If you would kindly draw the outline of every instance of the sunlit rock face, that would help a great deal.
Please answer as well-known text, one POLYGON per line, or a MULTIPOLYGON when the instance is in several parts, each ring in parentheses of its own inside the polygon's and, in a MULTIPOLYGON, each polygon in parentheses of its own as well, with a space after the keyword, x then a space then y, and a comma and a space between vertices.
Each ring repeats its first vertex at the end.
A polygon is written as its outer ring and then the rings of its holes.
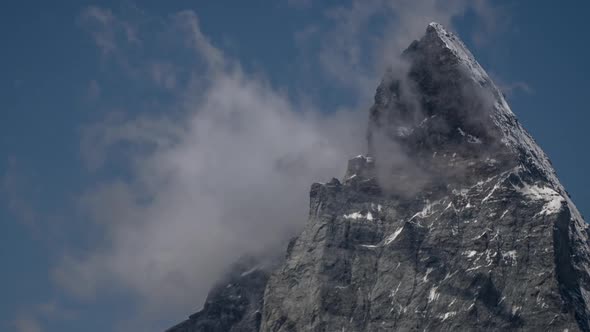
POLYGON ((590 331, 589 313, 590 289, 588 228, 559 181, 547 157, 516 119, 501 93, 461 41, 437 23, 431 23, 420 41, 415 41, 403 54, 403 63, 387 72, 377 90, 368 125, 368 155, 353 158, 343 179, 311 185, 309 218, 303 232, 289 244, 284 261, 257 272, 235 274, 233 279, 212 292, 203 311, 169 332, 210 331, 571 331, 590 331), (222 320, 220 324, 203 327, 204 317, 222 320), (238 306, 237 314, 212 316, 206 312, 225 313, 238 306), (238 283, 243 291, 236 293, 228 291, 238 283), (247 305, 237 306, 244 297, 249 299, 247 305))

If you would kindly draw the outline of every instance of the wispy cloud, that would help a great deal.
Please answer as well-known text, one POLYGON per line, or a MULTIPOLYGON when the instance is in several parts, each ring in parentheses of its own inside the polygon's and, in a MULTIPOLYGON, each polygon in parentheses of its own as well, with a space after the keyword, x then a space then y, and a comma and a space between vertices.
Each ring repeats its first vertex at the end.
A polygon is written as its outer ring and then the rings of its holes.
MULTIPOLYGON (((196 13, 184 11, 172 17, 168 27, 176 34, 181 31, 186 44, 205 65, 183 69, 193 71, 188 84, 174 86, 180 97, 162 108, 158 115, 139 115, 113 114, 103 121, 88 125, 83 130, 82 153, 90 169, 99 170, 106 165, 125 166, 127 176, 100 182, 80 196, 79 207, 90 220, 103 229, 105 241, 91 252, 80 256, 76 251, 65 256, 53 274, 59 284, 82 298, 91 299, 102 288, 115 283, 137 294, 145 305, 146 312, 175 313, 191 310, 202 301, 208 290, 230 264, 244 254, 259 254, 266 251, 277 252, 306 220, 309 186, 314 181, 324 181, 343 174, 347 158, 364 151, 365 113, 344 110, 322 113, 310 106, 294 102, 289 96, 260 77, 246 73, 238 61, 229 58, 202 33, 196 13)), ((162 76, 154 80, 161 83, 162 76)))
POLYGON ((322 71, 335 82, 358 96, 359 104, 364 105, 373 97, 374 89, 387 67, 397 64, 401 52, 414 40, 420 37, 429 23, 435 21, 453 29, 455 20, 470 12, 474 13, 480 23, 475 26, 475 33, 471 36, 482 42, 497 28, 493 23, 499 15, 496 7, 491 6, 488 0, 454 0, 450 1, 434 0, 415 1, 411 0, 353 0, 343 5, 328 9, 324 15, 331 23, 327 25, 312 25, 305 28, 296 36, 299 44, 316 43, 319 47, 304 47, 305 50, 312 50, 305 56, 316 57, 322 71))
POLYGON ((19 317, 13 322, 13 326, 16 331, 17 332, 42 332, 41 326, 39 324, 34 318, 26 316, 21 316, 23 317, 19 317))
POLYGON ((111 10, 95 6, 89 6, 79 15, 78 22, 89 30, 97 46, 101 51, 103 55, 109 55, 119 50, 118 45, 118 39, 122 36, 126 42, 133 43, 139 43, 136 28, 130 23, 115 16, 111 10))
POLYGON ((33 306, 26 306, 25 308, 21 308, 20 312, 12 322, 12 326, 16 332, 41 332, 47 330, 46 322, 65 321, 70 321, 73 319, 77 318, 77 313, 74 311, 64 307, 53 299, 52 301, 43 302, 33 306))
POLYGON ((28 177, 20 171, 17 159, 13 157, 8 159, 6 172, 0 178, 0 197, 5 206, 15 219, 15 221, 23 224, 32 230, 37 233, 39 230, 38 220, 39 220, 38 212, 35 207, 31 202, 31 184, 28 177))
POLYGON ((467 1, 373 1, 358 1, 327 11, 329 27, 310 26, 298 36, 301 45, 318 39, 326 42, 305 57, 317 60, 325 77, 354 94, 359 102, 320 112, 315 106, 313 98, 302 98, 305 102, 297 102, 283 89, 244 69, 239 60, 229 57, 202 32, 196 12, 184 11, 163 19, 144 19, 158 26, 146 29, 159 32, 150 38, 142 32, 145 27, 103 8, 89 7, 80 17, 103 56, 116 55, 120 61, 112 64, 111 70, 122 64, 133 84, 150 84, 173 93, 173 100, 159 105, 157 114, 141 111, 142 103, 135 109, 110 114, 100 121, 88 124, 81 129, 81 153, 90 171, 107 173, 114 168, 124 175, 103 177, 79 196, 78 207, 102 241, 84 253, 71 248, 52 272, 59 285, 82 299, 93 299, 106 287, 122 287, 139 297, 145 322, 188 313, 202 302, 208 290, 230 264, 243 254, 280 251, 289 236, 295 235, 306 220, 309 186, 314 181, 325 181, 343 175, 347 158, 365 152, 366 115, 357 105, 367 105, 385 67, 392 64, 409 41, 418 37, 432 19, 449 24, 473 5, 467 1), (125 43, 137 47, 170 47, 169 52, 187 52, 194 61, 181 63, 140 52, 144 57, 138 60, 125 53, 125 43), (383 31, 367 39, 375 21, 380 21, 383 31))
POLYGON ((101 93, 101 88, 99 84, 96 80, 91 80, 88 84, 86 95, 87 100, 91 101, 95 101, 100 97, 101 93))
POLYGON ((507 81, 497 76, 492 73, 491 75, 495 83, 502 92, 508 96, 511 96, 517 93, 534 94, 534 89, 527 83, 523 81, 507 81))

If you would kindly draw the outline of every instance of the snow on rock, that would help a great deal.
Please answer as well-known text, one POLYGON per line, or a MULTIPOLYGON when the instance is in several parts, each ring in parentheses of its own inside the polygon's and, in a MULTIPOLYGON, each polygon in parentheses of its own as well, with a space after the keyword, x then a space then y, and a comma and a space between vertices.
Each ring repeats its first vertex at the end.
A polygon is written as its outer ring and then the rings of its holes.
POLYGON ((433 270, 433 268, 428 268, 423 278, 423 282, 427 282, 428 281, 428 277, 429 275, 433 270))
POLYGON ((443 315, 439 316, 439 317, 443 322, 448 319, 451 318, 457 314, 458 313, 454 311, 452 312, 448 312, 443 315))
MULTIPOLYGON (((256 304, 238 313, 247 320, 264 311, 262 325, 240 330, 267 331, 284 325, 286 316, 295 330, 304 331, 321 327, 327 331, 341 331, 344 323, 347 331, 376 330, 482 330, 500 324, 508 330, 544 331, 549 325, 554 331, 579 330, 576 323, 590 321, 590 283, 587 277, 590 267, 589 230, 559 182, 547 157, 517 120, 500 92, 458 39, 439 25, 432 24, 424 38, 409 49, 415 75, 409 78, 411 84, 424 81, 425 86, 415 90, 418 98, 433 102, 425 116, 453 116, 430 122, 426 119, 416 128, 417 117, 408 123, 401 121, 386 122, 403 108, 394 106, 399 102, 412 110, 414 105, 406 104, 388 75, 378 89, 371 114, 370 130, 387 129, 388 137, 396 138, 397 126, 404 125, 413 132, 399 141, 421 165, 432 167, 436 174, 445 174, 449 167, 458 169, 457 174, 409 195, 389 195, 373 184, 362 181, 375 178, 375 164, 362 154, 351 160, 344 179, 357 175, 347 186, 327 185, 320 194, 313 190, 310 219, 279 265, 256 293, 256 304), (465 91, 470 93, 464 107, 450 109, 448 102, 463 97, 465 91), (565 202, 572 218, 551 218, 539 217, 565 209, 565 202), (344 294, 322 291, 326 289, 341 289, 344 275, 351 286, 344 294), (555 237, 561 231, 567 239, 560 248, 554 247, 555 237), (355 308, 359 303, 370 310, 369 315, 357 315, 355 308), (565 265, 575 267, 564 279, 559 274, 565 265), (423 145, 431 130, 442 136, 423 145), (345 311, 323 310, 334 301, 345 311), (312 313, 315 307, 323 309, 321 322, 312 313), (485 309, 486 300, 494 299, 494 310, 485 309), (439 81, 427 79, 440 73, 446 76, 439 81), (448 125, 439 132, 438 120, 448 125), (562 313, 564 306, 568 308, 569 314, 562 313), (460 176, 464 167, 468 176, 460 176), (478 319, 468 319, 474 312, 478 319), (559 296, 560 292, 576 296, 559 296)), ((247 281, 258 282, 257 276, 264 278, 265 274, 253 273, 250 277, 229 280, 237 286, 217 293, 212 309, 241 307, 235 296, 251 289, 247 281)), ((206 311, 196 318, 201 326, 206 318, 213 327, 220 319, 206 311)), ((233 325, 235 331, 250 323, 243 320, 233 325)))
POLYGON ((535 185, 525 185, 523 188, 517 187, 516 186, 516 190, 523 195, 531 199, 544 201, 545 203, 542 209, 539 213, 541 215, 547 215, 554 214, 560 211, 565 200, 562 195, 550 188, 545 186, 543 187, 535 185))
POLYGON ((396 289, 391 291, 390 295, 391 299, 392 297, 393 299, 399 290, 402 283, 403 282, 399 282, 399 283, 396 288, 396 289))
POLYGON ((355 212, 350 214, 344 215, 345 220, 346 219, 359 219, 363 218, 363 216, 361 212, 355 212))
POLYGON ((350 180, 358 176, 356 175, 358 174, 353 174, 346 179, 346 180, 350 180))
POLYGON ((365 214, 364 214, 361 212, 354 212, 350 214, 345 214, 343 217, 346 219, 365 219, 371 221, 375 219, 370 211, 365 214))
POLYGON ((428 297, 428 303, 430 303, 434 301, 438 300, 438 299, 440 295, 437 291, 438 287, 436 286, 430 289, 428 297))
POLYGON ((402 231, 404 227, 402 226, 392 234, 385 240, 385 244, 387 245, 393 242, 399 236, 402 231))
POLYGON ((252 268, 251 269, 246 271, 240 274, 242 275, 239 276, 243 277, 248 275, 256 271, 261 267, 258 266, 256 266, 252 268))
POLYGON ((465 46, 462 41, 453 34, 447 31, 442 25, 435 22, 433 22, 428 25, 435 30, 440 39, 445 45, 445 47, 451 51, 460 61, 466 71, 471 74, 473 80, 478 83, 483 84, 489 80, 488 75, 475 59, 471 52, 465 46))
POLYGON ((471 258, 477 254, 477 251, 473 250, 468 250, 470 251, 465 251, 463 254, 463 255, 469 257, 467 258, 471 258))
POLYGON ((433 214, 434 213, 433 208, 435 206, 439 204, 440 203, 439 201, 431 203, 427 201, 425 205, 421 211, 413 215, 409 220, 410 221, 411 221, 418 217, 421 218, 425 218, 433 214))

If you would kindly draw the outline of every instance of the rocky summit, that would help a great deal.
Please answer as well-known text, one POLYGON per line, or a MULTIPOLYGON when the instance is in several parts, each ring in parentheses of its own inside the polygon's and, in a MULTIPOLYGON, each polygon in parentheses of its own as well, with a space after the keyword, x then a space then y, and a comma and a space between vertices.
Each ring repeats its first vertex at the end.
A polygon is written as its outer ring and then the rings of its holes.
POLYGON ((368 130, 368 154, 353 158, 343 179, 311 186, 309 218, 301 234, 289 243, 284 261, 274 265, 242 265, 210 293, 203 310, 168 332, 219 331, 485 331, 590 331, 590 256, 588 227, 558 179, 549 159, 519 122, 500 91, 460 40, 437 23, 431 23, 423 37, 403 52, 401 62, 386 73, 376 92, 374 104, 370 110, 368 130))

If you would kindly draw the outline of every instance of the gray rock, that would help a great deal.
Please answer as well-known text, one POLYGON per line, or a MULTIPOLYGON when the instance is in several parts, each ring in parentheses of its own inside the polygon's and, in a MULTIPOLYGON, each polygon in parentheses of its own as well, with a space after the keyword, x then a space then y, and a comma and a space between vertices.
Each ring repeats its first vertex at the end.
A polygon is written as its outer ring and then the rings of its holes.
POLYGON ((192 332, 196 331, 203 332, 245 332, 258 331, 260 327, 263 296, 270 272, 269 271, 277 265, 246 256, 233 265, 227 276, 216 285, 209 294, 202 310, 190 316, 189 319, 167 330, 167 332, 192 332))
MULTIPOLYGON (((285 261, 271 274, 254 281, 244 280, 244 288, 260 290, 266 281, 263 300, 253 303, 246 312, 261 312, 259 323, 242 325, 236 314, 210 316, 206 308, 193 319, 192 327, 173 331, 552 331, 590 331, 589 311, 590 289, 588 227, 560 183, 548 158, 517 120, 498 89, 459 39, 434 22, 422 38, 403 52, 408 65, 403 71, 389 71, 378 88, 370 115, 368 135, 369 156, 352 158, 342 183, 336 179, 324 184, 315 183, 311 186, 309 219, 302 233, 289 244, 285 261), (216 329, 205 329, 203 324, 212 318, 219 319, 216 329)), ((217 311, 224 312, 236 306, 235 302, 220 302, 217 311)))

